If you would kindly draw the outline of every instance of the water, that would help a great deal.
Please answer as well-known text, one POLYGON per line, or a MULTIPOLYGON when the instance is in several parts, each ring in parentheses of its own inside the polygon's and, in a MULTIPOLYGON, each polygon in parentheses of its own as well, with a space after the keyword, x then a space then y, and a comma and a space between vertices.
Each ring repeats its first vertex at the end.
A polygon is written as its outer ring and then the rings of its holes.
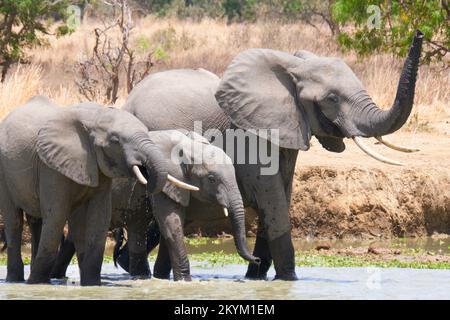
MULTIPOLYGON (((131 280, 127 274, 110 264, 104 265, 102 271, 102 287, 79 287, 78 269, 76 265, 71 265, 68 270, 69 281, 53 281, 51 285, 41 285, 9 284, 4 282, 6 274, 6 267, 0 266, 0 299, 161 299, 306 299, 450 299, 450 270, 398 269, 350 268, 296 268, 301 280, 295 282, 273 281, 252 281, 244 280, 242 276, 246 269, 246 265, 228 265, 223 267, 203 268, 200 264, 192 263, 193 282, 176 282, 165 280, 152 279, 148 280, 131 280)), ((273 278, 273 270, 268 275, 273 278)), ((27 275, 29 271, 28 265, 26 271, 27 275)))
MULTIPOLYGON (((102 271, 102 287, 79 287, 79 274, 77 265, 70 265, 67 273, 68 281, 59 281, 53 280, 51 285, 5 284, 6 266, 0 266, 0 299, 179 299, 349 299, 450 299, 450 270, 383 268, 336 268, 314 267, 297 267, 297 273, 301 280, 293 282, 271 281, 274 275, 273 267, 269 273, 269 281, 248 281, 243 278, 247 265, 206 266, 204 262, 191 261, 192 283, 176 282, 156 279, 144 280, 133 280, 121 268, 117 269, 111 264, 104 264, 102 271)), ((421 239, 399 239, 392 241, 328 241, 333 248, 359 248, 371 245, 382 248, 420 249, 431 253, 450 254, 450 238, 443 239, 423 238, 421 239)), ((195 240, 188 240, 188 253, 195 253, 221 251, 228 253, 236 252, 232 239, 218 240, 195 240)), ((320 241, 295 240, 294 248, 301 251, 314 249, 320 241)), ((113 247, 110 243, 106 251, 110 255, 113 247)), ((25 266, 26 278, 29 273, 29 266, 25 266)), ((24 255, 29 250, 28 246, 23 249, 24 255)), ((248 246, 253 247, 251 238, 248 246)))

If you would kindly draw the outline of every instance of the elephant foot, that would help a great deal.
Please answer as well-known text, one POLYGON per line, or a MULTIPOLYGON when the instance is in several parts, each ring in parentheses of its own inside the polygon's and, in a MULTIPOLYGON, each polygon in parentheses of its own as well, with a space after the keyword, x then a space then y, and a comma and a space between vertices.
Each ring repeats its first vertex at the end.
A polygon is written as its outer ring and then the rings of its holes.
POLYGON ((247 272, 245 276, 245 279, 250 280, 267 280, 267 274, 250 274, 247 272))
POLYGON ((12 275, 8 274, 6 278, 6 282, 11 283, 20 283, 25 282, 24 275, 12 275))
POLYGON ((132 280, 147 280, 152 278, 152 275, 150 274, 146 275, 134 275, 130 276, 132 277, 132 280))
POLYGON ((246 279, 253 280, 267 280, 267 272, 270 267, 271 261, 272 260, 262 259, 260 265, 253 264, 249 264, 245 277, 246 279))
POLYGON ((251 263, 249 265, 246 273, 245 278, 251 280, 267 280, 267 273, 272 263, 272 259, 269 248, 267 239, 264 238, 259 234, 256 239, 255 246, 253 253, 253 255, 260 258, 261 262, 259 265, 251 263))
POLYGON ((282 275, 276 275, 273 280, 293 281, 295 281, 299 280, 299 279, 295 273, 296 272, 282 275))
POLYGON ((60 270, 55 270, 54 272, 53 270, 50 276, 51 279, 67 279, 65 272, 65 269, 64 271, 60 270))
POLYGON ((151 278, 152 274, 149 265, 146 252, 140 253, 132 253, 130 252, 129 268, 129 272, 132 277, 136 277, 151 278))
POLYGON ((101 279, 99 278, 94 278, 90 279, 81 279, 80 281, 80 285, 83 286, 101 286, 101 279))
POLYGON ((295 270, 295 253, 292 241, 290 232, 288 232, 276 239, 269 242, 269 246, 270 250, 274 263, 276 274, 274 280, 278 280, 293 281, 298 280, 295 270))
POLYGON ((170 271, 169 269, 169 273, 161 272, 159 272, 155 270, 153 275, 154 277, 155 278, 165 280, 169 280, 170 278, 170 271))
POLYGON ((190 274, 188 275, 184 275, 174 276, 174 281, 182 281, 191 282, 192 280, 192 278, 190 274))
POLYGON ((34 277, 30 276, 26 282, 28 284, 50 284, 50 278, 44 277, 34 277))

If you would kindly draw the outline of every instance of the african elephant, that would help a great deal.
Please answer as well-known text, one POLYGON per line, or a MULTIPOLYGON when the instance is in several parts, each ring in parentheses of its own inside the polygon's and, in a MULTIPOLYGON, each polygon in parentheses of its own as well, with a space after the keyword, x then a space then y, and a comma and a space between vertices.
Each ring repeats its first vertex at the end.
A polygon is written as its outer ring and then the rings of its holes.
MULTIPOLYGON (((174 280, 191 280, 189 263, 185 246, 183 228, 185 217, 185 208, 191 203, 191 197, 203 203, 213 204, 222 209, 225 215, 229 217, 232 227, 237 251, 244 259, 255 264, 259 264, 259 259, 251 255, 246 246, 246 239, 244 209, 242 198, 240 194, 231 160, 221 149, 212 145, 203 137, 193 132, 182 132, 175 130, 160 130, 147 133, 151 140, 159 147, 171 173, 175 177, 199 188, 197 192, 190 192, 167 183, 160 194, 154 194, 148 203, 143 187, 136 185, 135 180, 122 178, 113 180, 112 191, 112 213, 111 228, 126 227, 128 236, 127 244, 130 267, 125 266, 132 276, 145 277, 151 277, 147 257, 149 250, 147 241, 153 237, 151 222, 152 215, 158 223, 161 234, 161 238, 157 261, 161 265, 154 277, 169 279, 171 268, 162 268, 166 266, 172 266, 174 280)), ((68 255, 68 240, 62 245, 60 264, 54 267, 54 277, 63 277, 67 266, 71 259, 68 255)))
MULTIPOLYGON (((342 138, 352 138, 367 153, 382 161, 399 164, 374 153, 362 144, 360 137, 375 137, 384 142, 381 137, 397 130, 405 123, 412 110, 417 73, 423 38, 423 34, 418 30, 415 35, 401 74, 394 103, 389 110, 381 110, 371 99, 361 82, 347 65, 341 59, 319 56, 303 50, 293 55, 281 51, 264 49, 250 49, 236 56, 224 73, 222 80, 206 70, 174 70, 150 75, 133 89, 123 109, 128 111, 141 120, 150 130, 180 128, 193 131, 195 121, 202 121, 202 130, 215 129, 223 133, 229 129, 279 129, 279 169, 273 175, 261 175, 262 163, 235 164, 236 174, 245 206, 254 208, 260 218, 254 254, 262 259, 260 267, 249 265, 246 276, 255 279, 265 278, 273 259, 277 279, 296 280, 294 252, 291 237, 288 211, 290 203, 292 182, 298 151, 309 150, 311 137, 315 136, 326 150, 333 152, 341 152, 346 148, 342 138)), ((186 216, 193 220, 197 213, 188 206, 186 216)))
POLYGON ((0 211, 4 218, 7 244, 7 281, 12 282, 24 281, 24 272, 21 254, 21 240, 23 221, 23 213, 42 222, 42 230, 32 263, 28 283, 45 283, 49 281, 64 224, 68 221, 77 251, 82 285, 99 285, 104 246, 111 215, 111 178, 136 176, 145 184, 142 172, 150 178, 146 186, 148 193, 160 192, 167 181, 182 182, 168 174, 168 165, 160 150, 148 136, 146 127, 136 118, 127 112, 90 103, 61 108, 45 97, 38 96, 12 111, 0 124, 0 211))

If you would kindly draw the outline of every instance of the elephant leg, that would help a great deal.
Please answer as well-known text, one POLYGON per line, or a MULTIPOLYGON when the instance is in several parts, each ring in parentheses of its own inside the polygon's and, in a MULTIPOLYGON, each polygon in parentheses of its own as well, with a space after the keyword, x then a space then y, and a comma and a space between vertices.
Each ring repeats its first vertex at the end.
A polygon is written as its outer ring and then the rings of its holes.
POLYGON ((80 225, 84 228, 84 242, 83 248, 79 254, 80 282, 81 286, 97 286, 101 284, 101 270, 107 235, 111 219, 111 196, 109 186, 103 186, 103 190, 88 202, 87 209, 85 215, 85 224, 80 225))
POLYGON ((295 256, 290 232, 291 228, 289 214, 290 182, 292 178, 289 178, 293 170, 295 163, 293 160, 295 153, 291 155, 282 155, 280 171, 274 175, 260 175, 260 169, 256 166, 235 166, 240 177, 245 177, 247 181, 243 180, 243 192, 246 194, 253 194, 255 207, 257 212, 260 225, 254 255, 261 258, 263 262, 258 271, 255 267, 250 265, 247 273, 250 278, 258 278, 258 274, 262 278, 270 265, 270 261, 269 257, 272 257, 276 272, 276 279, 293 280, 297 279, 295 272, 295 256), (286 165, 283 159, 289 157, 290 162, 286 165), (290 168, 283 169, 285 165, 290 168))
POLYGON ((158 245, 160 241, 160 232, 159 227, 157 221, 153 218, 152 218, 147 231, 147 254, 150 254, 153 249, 155 249, 158 245))
POLYGON ((86 239, 86 219, 88 207, 88 203, 84 203, 78 207, 75 211, 71 213, 68 223, 69 225, 69 234, 71 238, 72 243, 73 243, 76 255, 78 264, 80 267, 84 254, 86 239))
POLYGON ((7 245, 7 273, 6 282, 24 282, 24 267, 23 262, 21 256, 21 248, 23 225, 23 212, 19 209, 9 208, 8 211, 4 210, 4 205, 2 211, 4 219, 7 245))
POLYGON ((71 210, 71 191, 73 188, 73 182, 69 179, 55 171, 43 165, 40 168, 40 174, 41 178, 39 182, 40 206, 42 217, 42 229, 37 254, 29 277, 27 283, 31 284, 42 283, 49 283, 51 271, 55 262, 59 247, 61 234, 63 234, 65 224, 68 216, 71 210))
POLYGON ((249 279, 260 280, 267 280, 267 273, 272 263, 272 257, 270 253, 269 245, 267 240, 264 236, 264 229, 260 224, 258 227, 258 231, 254 248, 253 255, 261 259, 261 263, 259 266, 255 264, 249 264, 245 277, 249 279))
POLYGON ((66 208, 59 208, 55 210, 51 208, 43 208, 47 212, 45 218, 43 219, 42 232, 36 257, 33 263, 33 267, 31 271, 30 276, 27 283, 31 284, 44 283, 49 283, 51 271, 56 260, 56 258, 60 241, 60 236, 63 232, 64 225, 66 221, 66 217, 65 213, 70 209, 66 208))
POLYGON ((42 228, 42 219, 38 218, 35 218, 27 214, 26 217, 27 222, 31 233, 31 247, 32 251, 31 264, 31 269, 33 268, 33 264, 37 254, 42 228))
POLYGON ((179 205, 162 193, 161 193, 154 196, 154 214, 158 222, 162 236, 168 249, 171 263, 173 270, 173 276, 175 281, 182 280, 187 281, 191 281, 190 268, 186 247, 184 243, 184 233, 183 228, 184 212, 184 208, 179 205))
POLYGON ((292 281, 298 279, 295 272, 295 253, 292 241, 290 232, 287 232, 280 237, 276 239, 269 241, 269 245, 270 251, 273 256, 276 273, 275 279, 292 281))
MULTIPOLYGON (((148 256, 160 242, 160 233, 158 225, 155 219, 153 217, 147 229, 146 235, 147 233, 146 240, 146 247, 147 259, 148 256)), ((129 247, 127 242, 118 252, 117 262, 125 271, 129 272, 129 247)))
POLYGON ((118 228, 113 231, 113 235, 115 240, 114 252, 113 257, 115 266, 119 265, 124 270, 129 273, 129 253, 128 244, 127 242, 122 246, 124 239, 124 228, 118 228))
POLYGON ((164 238, 162 236, 160 239, 160 243, 158 253, 154 267, 154 277, 161 279, 169 280, 170 278, 170 273, 172 268, 171 263, 169 252, 164 238))
POLYGON ((72 259, 75 254, 75 246, 69 233, 66 239, 63 235, 57 258, 51 272, 51 278, 62 279, 66 277, 66 272, 69 265, 72 259))
POLYGON ((148 261, 147 246, 146 239, 147 237, 145 227, 143 231, 142 228, 128 228, 128 239, 127 244, 129 252, 129 272, 131 276, 139 278, 151 278, 151 273, 148 261))

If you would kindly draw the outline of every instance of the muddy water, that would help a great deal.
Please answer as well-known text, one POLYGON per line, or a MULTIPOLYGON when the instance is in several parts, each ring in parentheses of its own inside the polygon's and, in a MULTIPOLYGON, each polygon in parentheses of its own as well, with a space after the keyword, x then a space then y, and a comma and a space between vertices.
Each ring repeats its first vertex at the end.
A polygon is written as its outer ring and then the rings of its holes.
MULTIPOLYGON (((246 269, 245 265, 208 266, 203 262, 191 261, 192 283, 185 283, 154 279, 146 280, 133 280, 121 269, 117 269, 111 264, 104 264, 102 271, 103 287, 79 287, 79 274, 77 265, 71 265, 67 271, 68 281, 53 281, 51 285, 5 284, 6 266, 0 266, 0 299, 337 299, 450 299, 450 270, 407 269, 387 268, 346 268, 296 267, 300 280, 295 282, 271 281, 250 281, 243 279, 246 269)), ((419 249, 438 253, 449 254, 450 239, 428 239, 402 239, 389 242, 330 241, 332 248, 356 248, 369 245, 384 247, 419 249)), ((202 240, 198 242, 190 240, 189 253, 223 251, 228 254, 236 251, 232 240, 202 240)), ((318 242, 301 240, 294 243, 296 250, 307 250, 315 248, 318 242)), ((269 280, 274 277, 273 267, 269 273, 269 280)), ((29 273, 29 266, 25 266, 26 278, 29 273)), ((106 254, 112 249, 110 245, 106 254)))
MULTIPOLYGON (((333 299, 450 299, 450 270, 381 269, 355 268, 297 268, 297 272, 300 276, 300 280, 295 282, 271 281, 248 281, 241 278, 247 266, 241 265, 230 265, 206 269, 193 263, 192 270, 194 280, 190 283, 186 283, 155 279, 147 280, 133 280, 110 264, 104 265, 102 271, 103 287, 80 287, 78 281, 78 271, 75 265, 70 266, 68 272, 69 281, 65 282, 54 282, 50 285, 5 284, 4 280, 0 280, 0 299, 187 299, 333 299)), ((6 269, 3 265, 0 269, 0 279, 4 279, 6 275, 6 269)))

